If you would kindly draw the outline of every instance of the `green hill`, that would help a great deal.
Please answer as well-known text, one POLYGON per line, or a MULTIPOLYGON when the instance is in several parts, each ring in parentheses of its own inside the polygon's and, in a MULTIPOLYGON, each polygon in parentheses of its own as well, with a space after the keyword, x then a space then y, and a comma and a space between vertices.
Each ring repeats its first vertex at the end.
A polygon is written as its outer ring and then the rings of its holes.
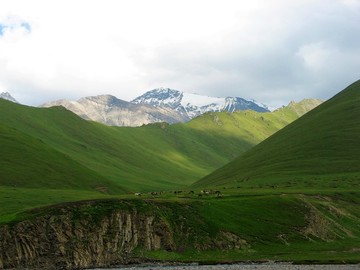
POLYGON ((217 168, 223 165, 299 117, 294 109, 286 107, 273 113, 258 113, 251 111, 232 113, 213 113, 204 115, 186 124, 169 125, 164 123, 149 125, 137 128, 121 127, 110 127, 98 123, 86 121, 61 107, 45 108, 36 108, 19 105, 0 99, 0 124, 2 128, 15 133, 0 137, 6 151, 1 151, 1 176, 0 185, 23 187, 63 188, 82 187, 87 190, 92 187, 111 193, 117 193, 123 189, 142 191, 157 189, 171 189, 185 187, 217 168))
POLYGON ((9 128, 0 125, 0 146, 1 150, 0 155, 1 179, 0 181, 2 185, 14 187, 57 188, 64 188, 75 189, 79 188, 86 189, 94 189, 101 188, 104 184, 115 189, 115 186, 95 172, 74 161, 62 153, 57 151, 43 143, 41 140, 35 139, 14 129, 9 128))
POLYGON ((360 166, 360 81, 357 81, 329 100, 280 131, 228 164, 195 183, 193 187, 218 186, 247 187, 282 187, 301 188, 328 187, 332 188, 341 187, 359 188, 360 166))
MULTIPOLYGON (((110 266, 115 259, 117 264, 128 258, 138 262, 160 261, 209 263, 270 260, 303 263, 359 263, 360 211, 359 188, 355 180, 358 175, 354 159, 359 155, 356 144, 358 123, 359 82, 318 108, 286 128, 253 149, 261 149, 280 134, 285 134, 275 141, 272 148, 259 153, 256 159, 264 162, 281 154, 285 160, 276 164, 268 163, 266 168, 286 168, 289 178, 279 178, 269 173, 266 184, 262 177, 237 178, 237 166, 229 168, 235 172, 233 178, 224 178, 220 185, 233 188, 217 188, 218 193, 201 193, 200 188, 218 184, 215 180, 198 185, 190 192, 177 193, 166 191, 156 196, 145 193, 140 196, 122 193, 122 186, 129 190, 176 189, 191 183, 195 177, 203 175, 252 147, 297 118, 310 102, 305 100, 297 104, 293 103, 272 113, 261 114, 250 111, 235 113, 206 114, 186 124, 168 125, 163 123, 134 128, 118 128, 85 121, 63 108, 40 109, 17 105, 0 100, 0 228, 0 268, 48 269, 48 266, 57 267, 89 268, 110 266), (134 243, 136 239, 148 239, 155 247, 134 243), (329 176, 338 175, 339 182, 331 182, 337 189, 323 183, 329 183, 329 176), (312 167, 303 161, 309 152, 315 161, 312 167), (340 150, 335 139, 340 137, 346 141, 340 144, 347 149, 340 150), (322 166, 329 171, 331 166, 335 166, 333 174, 321 172, 322 166), (296 168, 290 166, 294 156, 299 162, 296 168), (332 120, 340 130, 336 131, 329 127, 332 120), (334 162, 327 166, 327 159, 320 159, 321 154, 334 162), (311 168, 318 168, 320 173, 315 177, 311 168), (321 145, 321 151, 314 149, 315 145, 321 145), (351 171, 338 171, 353 166, 351 171)), ((254 151, 249 150, 245 156, 254 151)))

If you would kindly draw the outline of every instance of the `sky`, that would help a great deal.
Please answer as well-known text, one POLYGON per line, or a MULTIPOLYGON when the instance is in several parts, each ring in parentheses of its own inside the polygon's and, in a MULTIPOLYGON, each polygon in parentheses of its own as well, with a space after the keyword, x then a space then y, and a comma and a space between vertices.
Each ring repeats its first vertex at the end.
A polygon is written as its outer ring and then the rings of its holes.
POLYGON ((360 0, 145 0, 0 0, 0 92, 8 91, 21 103, 35 106, 49 101, 63 98, 75 100, 81 97, 104 94, 111 94, 121 99, 129 101, 149 90, 160 87, 168 87, 186 92, 218 97, 233 96, 256 100, 273 107, 277 107, 306 98, 327 99, 360 78, 360 0))

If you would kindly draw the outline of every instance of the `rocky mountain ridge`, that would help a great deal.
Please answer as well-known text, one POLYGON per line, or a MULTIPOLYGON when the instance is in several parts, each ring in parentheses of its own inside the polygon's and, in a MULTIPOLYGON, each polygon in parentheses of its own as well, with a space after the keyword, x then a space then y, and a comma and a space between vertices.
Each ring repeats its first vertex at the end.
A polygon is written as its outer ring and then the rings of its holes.
POLYGON ((147 92, 133 100, 132 102, 138 104, 148 104, 157 107, 166 107, 176 111, 187 116, 191 119, 207 112, 218 112, 225 111, 232 112, 240 110, 253 110, 259 112, 268 112, 269 110, 266 105, 261 104, 251 100, 247 100, 237 97, 228 97, 224 98, 216 97, 212 97, 188 93, 168 88, 158 88, 147 92))
POLYGON ((72 101, 64 99, 51 102, 41 105, 43 107, 62 106, 87 120, 93 120, 107 125, 116 126, 139 126, 146 124, 157 122, 163 122, 174 123, 187 121, 187 118, 167 108, 155 107, 144 104, 136 104, 122 100, 110 95, 101 95, 99 96, 85 97, 80 99, 77 101, 72 101))
POLYGON ((171 123, 186 122, 198 116, 207 112, 218 112, 225 111, 232 112, 240 110, 253 110, 259 112, 269 112, 268 108, 264 105, 237 97, 230 97, 222 98, 203 96, 195 94, 191 94, 168 88, 160 88, 151 90, 129 102, 122 100, 110 95, 104 95, 85 97, 75 101, 63 99, 43 104, 42 107, 62 106, 85 119, 100 122, 107 125, 116 126, 139 126, 150 123, 163 122, 171 123))

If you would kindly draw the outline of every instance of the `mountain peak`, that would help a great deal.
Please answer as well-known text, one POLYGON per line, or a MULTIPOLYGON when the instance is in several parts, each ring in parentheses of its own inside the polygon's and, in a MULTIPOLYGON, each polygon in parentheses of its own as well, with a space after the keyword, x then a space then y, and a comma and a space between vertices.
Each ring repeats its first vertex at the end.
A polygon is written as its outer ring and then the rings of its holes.
POLYGON ((286 107, 291 109, 295 111, 298 115, 302 115, 311 110, 319 105, 323 103, 323 101, 319 99, 304 99, 299 102, 291 101, 286 107))
POLYGON ((261 104, 256 102, 253 100, 247 100, 242 98, 236 97, 228 97, 226 98, 225 99, 225 103, 224 110, 231 112, 242 110, 253 110, 259 112, 267 112, 269 111, 266 105, 261 104))
POLYGON ((133 100, 132 103, 139 104, 145 104, 158 107, 165 107, 173 109, 175 109, 181 105, 181 101, 183 97, 183 92, 176 90, 168 88, 166 88, 160 87, 162 88, 157 88, 149 91, 133 100))
POLYGON ((183 92, 175 89, 174 89, 162 87, 158 87, 160 88, 156 88, 152 90, 148 91, 149 92, 165 93, 174 94, 180 94, 183 92))
POLYGON ((14 98, 13 98, 9 92, 4 92, 0 93, 0 98, 16 103, 20 103, 14 98))
POLYGON ((103 105, 110 106, 126 106, 130 103, 128 102, 117 98, 117 97, 110 95, 98 95, 96 96, 92 96, 84 97, 78 100, 79 103, 81 104, 85 104, 89 102, 91 102, 103 105))
POLYGON ((162 122, 175 123, 190 120, 182 115, 181 115, 176 112, 159 107, 151 106, 142 103, 136 104, 119 99, 117 97, 110 95, 99 95, 97 96, 90 96, 81 98, 77 101, 59 100, 51 102, 41 105, 41 107, 62 106, 85 119, 100 122, 108 125, 119 126, 139 126, 146 124, 157 122, 162 122))
POLYGON ((248 110, 248 109, 260 112, 266 112, 270 110, 264 105, 251 100, 247 100, 237 97, 225 97, 227 98, 212 97, 195 94, 187 93, 169 88, 161 88, 157 88, 147 92, 132 101, 132 102, 137 104, 141 103, 157 107, 163 107, 172 109, 191 119, 207 112, 216 112, 227 111, 232 112, 242 110, 248 110))
POLYGON ((103 95, 83 97, 77 101, 60 100, 42 105, 43 107, 47 107, 57 105, 61 105, 86 119, 97 121, 110 125, 117 125, 122 126, 126 125, 135 126, 157 122, 166 122, 170 123, 185 122, 207 112, 220 112, 225 111, 232 112, 242 110, 253 110, 259 112, 269 112, 266 106, 256 102, 237 97, 212 97, 203 95, 188 93, 169 88, 160 87, 149 91, 129 102, 117 98, 111 95, 103 95))
MULTIPOLYGON (((170 88, 160 87, 148 91, 141 96, 152 96, 156 95, 171 96, 179 96, 184 93, 183 92, 178 90, 172 89, 170 88)), ((140 97, 136 98, 137 99, 140 97)))

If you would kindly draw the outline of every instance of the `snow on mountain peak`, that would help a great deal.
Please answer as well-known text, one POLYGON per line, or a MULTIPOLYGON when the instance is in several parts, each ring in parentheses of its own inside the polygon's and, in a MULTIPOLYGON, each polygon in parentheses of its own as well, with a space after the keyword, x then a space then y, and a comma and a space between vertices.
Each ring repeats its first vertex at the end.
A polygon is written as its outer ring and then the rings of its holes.
POLYGON ((176 90, 175 90, 168 88, 158 88, 147 92, 133 100, 132 103, 140 104, 141 103, 159 107, 167 107, 172 109, 176 109, 180 104, 183 96, 183 92, 176 90))
POLYGON ((250 101, 254 103, 260 107, 262 107, 270 111, 273 111, 271 110, 270 110, 269 106, 268 106, 253 99, 250 99, 250 101))
MULTIPOLYGON (((72 111, 85 119, 89 119, 110 125, 125 126, 138 126, 144 124, 164 121, 169 123, 186 122, 202 114, 209 112, 220 112, 225 111, 232 112, 242 110, 252 110, 260 112, 268 111, 267 107, 261 104, 257 104, 251 100, 247 100, 237 97, 213 97, 190 93, 187 93, 169 88, 157 88, 149 91, 129 102, 119 99, 111 95, 106 95, 90 96, 81 98, 77 101, 61 100, 50 102, 42 105, 41 107, 62 106, 72 111)), ((4 92, 1 96, 5 96, 4 92)))
POLYGON ((212 97, 195 94, 187 93, 168 88, 158 88, 147 92, 132 101, 132 102, 137 104, 142 103, 154 106, 170 108, 182 114, 187 115, 190 119, 207 112, 213 112, 228 111, 233 112, 239 110, 244 110, 249 109, 261 112, 268 111, 267 107, 261 104, 258 104, 252 101, 236 97, 218 98, 220 97, 212 97))
POLYGON ((182 105, 186 105, 190 104, 195 106, 200 107, 206 106, 210 104, 216 104, 221 105, 224 101, 224 99, 222 98, 205 96, 197 94, 185 93, 183 93, 182 105))

